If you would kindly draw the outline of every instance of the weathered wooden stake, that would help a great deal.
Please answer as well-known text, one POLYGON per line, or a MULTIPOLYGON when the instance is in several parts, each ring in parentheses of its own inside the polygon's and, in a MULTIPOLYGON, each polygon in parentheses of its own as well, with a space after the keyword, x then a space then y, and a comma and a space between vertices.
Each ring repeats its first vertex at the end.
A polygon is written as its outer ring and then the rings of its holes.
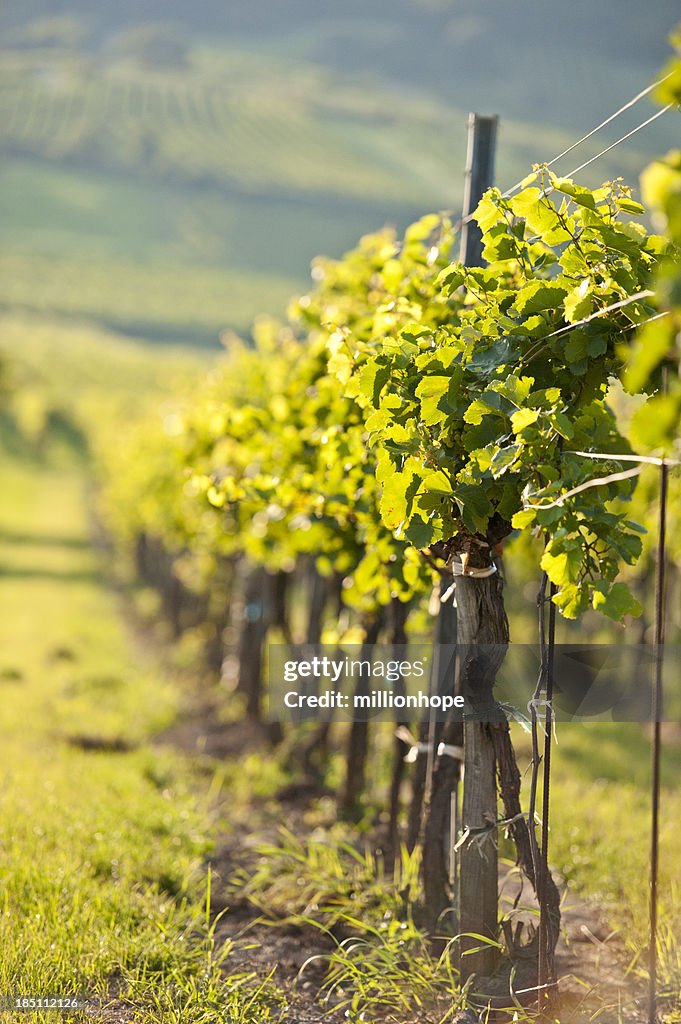
POLYGON ((481 936, 495 942, 498 929, 498 851, 496 761, 493 686, 508 644, 508 625, 503 603, 501 579, 497 576, 484 579, 462 577, 457 583, 457 600, 459 611, 460 691, 466 702, 466 711, 479 714, 479 718, 467 717, 464 721, 464 777, 461 827, 465 836, 459 851, 459 924, 462 976, 491 974, 498 958, 498 948, 469 935, 481 936))
MULTIPOLYGON (((462 828, 470 832, 460 851, 459 892, 459 928, 461 935, 461 968, 463 977, 490 973, 497 958, 497 948, 465 937, 466 933, 474 933, 495 940, 497 931, 498 897, 498 865, 496 828, 485 834, 482 830, 497 821, 497 799, 494 743, 489 722, 468 720, 464 724, 464 772, 462 828)), ((504 645, 507 640, 507 627, 499 578, 469 579, 463 577, 457 584, 457 601, 459 608, 459 643, 464 647, 471 644, 462 659, 472 658, 476 666, 470 674, 470 681, 484 688, 493 686, 498 651, 489 650, 479 659, 474 646, 483 644, 504 645)), ((460 260, 468 267, 483 265, 481 232, 472 215, 484 193, 493 184, 496 137, 498 118, 469 113, 460 260)), ((462 684, 466 689, 466 664, 461 664, 462 684)))
POLYGON ((468 122, 467 160, 466 160, 460 254, 460 260, 465 266, 474 267, 483 265, 482 250, 482 232, 471 216, 485 192, 493 184, 496 137, 498 121, 498 116, 484 117, 475 113, 469 113, 468 122))

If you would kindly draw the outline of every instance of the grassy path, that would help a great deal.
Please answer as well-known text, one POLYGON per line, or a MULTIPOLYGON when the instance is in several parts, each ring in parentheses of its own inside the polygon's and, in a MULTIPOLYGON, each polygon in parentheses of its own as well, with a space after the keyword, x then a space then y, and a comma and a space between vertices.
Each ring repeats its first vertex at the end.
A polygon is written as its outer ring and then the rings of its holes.
MULTIPOLYGON (((200 787, 191 765, 178 752, 151 744, 150 739, 176 715, 178 691, 149 654, 135 650, 121 618, 119 597, 107 586, 99 553, 90 544, 86 497, 87 475, 76 464, 50 468, 2 460, 0 464, 0 946, 0 995, 61 996, 86 992, 96 1004, 119 992, 124 1000, 106 1010, 91 1010, 86 1019, 121 1021, 207 1022, 228 1019, 236 1021, 265 1020, 269 1014, 258 1006, 259 996, 221 978, 210 927, 203 912, 206 882, 204 858, 209 848, 209 822, 205 776, 200 787)), ((38 1013, 29 1020, 54 1020, 55 1016, 38 1013)))

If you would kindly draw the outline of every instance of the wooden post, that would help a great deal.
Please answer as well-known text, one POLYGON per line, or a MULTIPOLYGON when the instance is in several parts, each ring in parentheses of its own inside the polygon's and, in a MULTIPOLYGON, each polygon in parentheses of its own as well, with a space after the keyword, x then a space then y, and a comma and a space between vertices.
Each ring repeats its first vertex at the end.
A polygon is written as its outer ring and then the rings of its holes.
MULTIPOLYGON (((355 818, 359 812, 366 779, 366 767, 369 751, 370 720, 359 718, 355 715, 352 722, 348 742, 346 760, 346 775, 341 807, 343 813, 346 817, 355 818)), ((360 662, 370 660, 370 647, 377 644, 383 623, 383 615, 381 610, 377 614, 367 616, 364 626, 364 638, 359 657, 360 662)), ((355 697, 368 693, 370 680, 360 672, 355 682, 355 697)))
MULTIPOLYGON (((466 938, 466 933, 474 933, 495 940, 497 936, 498 890, 498 838, 495 827, 485 833, 497 819, 497 798, 495 752, 491 726, 484 718, 480 721, 468 719, 464 722, 464 772, 462 828, 469 836, 460 849, 459 894, 459 929, 461 936, 461 968, 463 978, 492 972, 498 955, 496 947, 484 945, 479 939, 466 938), (468 952, 480 947, 479 952, 468 952)), ((464 650, 460 672, 460 685, 469 709, 471 696, 482 707, 492 702, 492 690, 501 652, 508 638, 500 578, 470 579, 463 577, 457 583, 457 600, 459 611, 459 642, 464 650)), ((485 192, 493 183, 497 117, 483 117, 471 112, 468 119, 468 139, 460 259, 467 266, 483 266, 481 231, 471 216, 485 192)))
POLYGON ((460 691, 465 700, 467 713, 475 712, 480 717, 464 719, 464 771, 462 828, 467 837, 459 850, 459 929, 461 936, 461 968, 463 977, 492 973, 498 957, 498 948, 483 943, 479 938, 467 938, 470 933, 496 941, 498 926, 498 857, 496 761, 494 738, 495 718, 493 688, 497 672, 503 660, 508 642, 508 625, 503 604, 502 583, 498 575, 486 579, 462 578, 457 582, 457 600, 459 609, 460 691))
POLYGON ((261 705, 263 649, 268 627, 270 586, 271 582, 265 569, 261 566, 249 567, 244 588, 244 600, 239 641, 239 673, 237 690, 245 694, 247 703, 247 716, 252 720, 261 721, 262 713, 261 705))

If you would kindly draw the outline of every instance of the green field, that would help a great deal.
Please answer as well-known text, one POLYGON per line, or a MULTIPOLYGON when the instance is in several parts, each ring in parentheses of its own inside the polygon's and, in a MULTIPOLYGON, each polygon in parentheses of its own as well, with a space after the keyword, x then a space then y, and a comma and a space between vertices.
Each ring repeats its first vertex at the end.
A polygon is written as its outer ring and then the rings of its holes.
MULTIPOLYGON (((261 52, 248 37, 189 38, 184 58, 171 67, 110 46, 97 53, 76 45, 7 47, 0 54, 0 214, 3 224, 3 253, 0 268, 0 308, 88 319, 133 335, 213 345, 224 328, 245 332, 258 312, 281 314, 289 297, 307 286, 310 260, 318 253, 339 256, 363 234, 391 222, 401 227, 428 209, 457 208, 462 193, 466 110, 454 91, 447 101, 437 90, 392 82, 385 71, 366 76, 305 55, 304 33, 287 39, 278 51, 266 38, 261 52)), ((533 161, 550 158, 575 139, 535 105, 523 121, 513 116, 502 119, 496 176, 503 187, 522 177, 533 161)), ((651 154, 668 146, 670 124, 662 121, 584 173, 585 184, 619 174, 633 182, 651 154)), ((601 135, 563 163, 564 171, 599 151, 601 135)))
POLYGON ((254 308, 264 313, 281 314, 294 291, 294 282, 264 275, 213 268, 135 265, 114 261, 99 263, 79 258, 65 259, 14 252, 0 255, 0 274, 3 278, 5 305, 8 310, 92 321, 106 327, 164 342, 200 343, 216 346, 221 331, 229 329, 247 333, 252 322, 254 308))
POLYGON ((264 79, 259 64, 251 55, 225 51, 219 56, 196 49, 196 65, 174 74, 109 60, 97 65, 82 54, 33 51, 4 52, 0 77, 1 145, 6 157, 0 177, 5 246, 0 279, 0 305, 7 308, 86 317, 133 334, 214 343, 221 328, 246 331, 258 312, 282 313, 289 296, 305 287, 310 260, 320 250, 339 252, 370 227, 415 216, 423 205, 444 205, 451 197, 444 139, 437 123, 442 112, 432 105, 411 103, 400 120, 379 113, 382 101, 313 67, 273 63, 264 79))
POLYGON ((3 140, 8 149, 47 158, 131 170, 153 178, 167 176, 193 181, 235 185, 248 194, 305 192, 379 199, 388 194, 395 203, 421 200, 430 192, 440 201, 448 183, 443 173, 446 141, 435 129, 443 111, 435 102, 406 101, 398 118, 388 104, 388 95, 374 95, 319 67, 269 60, 266 67, 251 54, 228 50, 214 53, 195 48, 188 68, 163 72, 116 60, 95 64, 82 54, 29 52, 5 53, 0 81, 0 107, 4 115, 3 140))

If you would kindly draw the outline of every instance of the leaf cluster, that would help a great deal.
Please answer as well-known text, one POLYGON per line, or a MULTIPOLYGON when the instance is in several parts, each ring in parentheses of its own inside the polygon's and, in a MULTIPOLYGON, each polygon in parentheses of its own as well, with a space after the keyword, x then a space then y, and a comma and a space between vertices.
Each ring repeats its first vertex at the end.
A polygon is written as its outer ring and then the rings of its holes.
POLYGON ((594 463, 574 454, 582 449, 612 453, 611 474, 623 468, 616 455, 630 450, 605 400, 609 378, 620 370, 618 348, 624 333, 653 312, 646 293, 651 270, 664 244, 632 219, 644 211, 619 180, 592 191, 538 167, 512 199, 490 189, 474 214, 483 234, 485 268, 446 265, 435 278, 432 302, 421 309, 414 302, 407 322, 382 330, 382 307, 375 312, 371 335, 347 328, 344 359, 333 364, 340 382, 363 406, 382 491, 379 509, 385 525, 420 549, 444 541, 448 551, 471 551, 471 541, 490 546, 511 529, 533 529, 548 537, 542 566, 559 589, 556 602, 567 617, 575 617, 590 605, 618 619, 637 608, 623 585, 615 582, 621 563, 633 562, 641 551, 640 531, 616 501, 632 493, 627 480, 572 494, 594 475, 594 463), (447 317, 436 315, 449 302, 447 317))

